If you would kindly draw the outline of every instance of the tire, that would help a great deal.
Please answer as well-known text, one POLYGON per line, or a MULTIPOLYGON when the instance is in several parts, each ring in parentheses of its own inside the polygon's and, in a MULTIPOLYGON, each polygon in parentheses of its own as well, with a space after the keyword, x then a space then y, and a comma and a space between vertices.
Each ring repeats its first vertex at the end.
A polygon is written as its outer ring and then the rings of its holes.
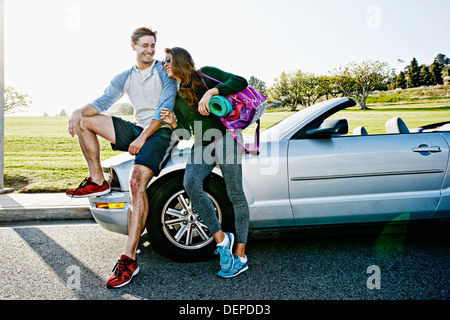
MULTIPOLYGON (((213 255, 216 244, 206 225, 203 224, 201 219, 195 210, 193 210, 186 192, 183 186, 183 176, 179 175, 171 178, 164 182, 155 190, 149 191, 149 212, 146 224, 147 231, 152 248, 162 255, 174 261, 183 262, 187 262, 202 261, 210 259, 213 255)), ((222 180, 211 175, 205 179, 204 188, 214 204, 218 218, 224 230, 234 232, 234 216, 232 206, 226 194, 226 190, 222 180)))

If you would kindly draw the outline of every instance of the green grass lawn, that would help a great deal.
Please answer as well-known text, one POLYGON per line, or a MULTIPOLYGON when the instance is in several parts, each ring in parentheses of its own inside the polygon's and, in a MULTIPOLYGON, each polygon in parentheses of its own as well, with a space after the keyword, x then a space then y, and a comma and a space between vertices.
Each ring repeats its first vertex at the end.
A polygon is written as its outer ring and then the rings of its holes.
MULTIPOLYGON (((5 187, 12 187, 21 192, 60 192, 77 185, 88 175, 86 164, 79 148, 77 137, 72 138, 68 132, 68 117, 5 117, 5 187)), ((102 160, 120 153, 112 151, 109 143, 101 138, 102 152, 102 160)))
MULTIPOLYGON (((68 117, 5 117, 5 159, 4 163, 5 181, 5 187, 13 187, 18 192, 63 192, 69 188, 76 187, 88 174, 87 167, 78 145, 77 137, 73 138, 68 134, 68 117)), ((450 120, 450 109, 441 107, 442 103, 434 104, 415 104, 390 106, 380 105, 369 105, 370 110, 363 111, 356 108, 342 111, 332 117, 345 118, 349 121, 350 133, 356 126, 363 125, 368 130, 369 134, 378 134, 385 133, 385 122, 391 117, 400 116, 410 128, 416 127, 424 124, 450 120)), ((265 113, 261 121, 262 130, 292 114, 291 111, 265 113)), ((101 138, 102 152, 102 160, 109 158, 120 153, 112 151, 109 143, 101 138)), ((248 128, 245 134, 253 134, 253 128, 248 128)), ((129 120, 133 117, 125 117, 129 120)))
POLYGON ((387 105, 369 105, 369 110, 362 110, 358 107, 349 108, 335 114, 330 118, 344 118, 348 120, 349 126, 349 133, 351 133, 356 126, 364 126, 369 134, 382 134, 386 133, 385 124, 390 118, 398 116, 404 121, 408 128, 415 128, 427 124, 436 123, 446 121, 450 121, 450 108, 444 108, 441 106, 450 105, 450 103, 433 103, 429 104, 408 104, 385 106, 387 105))

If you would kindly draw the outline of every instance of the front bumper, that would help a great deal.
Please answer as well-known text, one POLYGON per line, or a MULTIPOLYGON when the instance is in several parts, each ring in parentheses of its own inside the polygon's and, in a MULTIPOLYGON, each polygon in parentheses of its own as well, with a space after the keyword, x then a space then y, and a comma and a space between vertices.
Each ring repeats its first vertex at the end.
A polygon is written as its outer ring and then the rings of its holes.
POLYGON ((109 231, 126 235, 128 234, 128 212, 130 201, 130 197, 129 192, 125 191, 113 191, 110 193, 102 196, 96 197, 90 197, 89 202, 90 210, 92 215, 98 224, 105 229, 109 231), (104 208, 98 208, 96 203, 109 204, 113 204, 124 203, 123 208, 114 209, 104 208))

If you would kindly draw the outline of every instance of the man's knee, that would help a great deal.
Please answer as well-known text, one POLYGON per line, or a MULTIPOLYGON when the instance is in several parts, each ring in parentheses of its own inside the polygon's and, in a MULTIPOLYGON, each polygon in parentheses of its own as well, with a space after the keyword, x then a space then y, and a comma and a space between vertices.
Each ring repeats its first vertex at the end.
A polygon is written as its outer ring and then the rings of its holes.
POLYGON ((96 134, 104 138, 109 141, 114 143, 116 141, 112 141, 113 138, 115 138, 114 131, 114 127, 113 122, 111 117, 107 115, 96 115, 94 116, 83 117, 81 121, 78 124, 78 128, 79 132, 83 133, 88 131, 96 134))
POLYGON ((135 194, 140 193, 146 191, 146 188, 148 183, 153 175, 153 171, 150 169, 144 166, 140 165, 134 165, 132 169, 132 170, 129 183, 130 183, 130 190, 132 194, 135 194))

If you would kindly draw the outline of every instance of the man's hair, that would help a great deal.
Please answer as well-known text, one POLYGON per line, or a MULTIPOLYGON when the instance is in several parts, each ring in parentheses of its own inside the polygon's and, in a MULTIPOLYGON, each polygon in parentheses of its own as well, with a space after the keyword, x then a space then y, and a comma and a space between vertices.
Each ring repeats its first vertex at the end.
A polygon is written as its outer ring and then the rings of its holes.
POLYGON ((157 31, 152 31, 151 28, 143 27, 142 27, 133 31, 132 35, 131 36, 131 41, 135 44, 137 44, 140 38, 143 36, 149 35, 150 36, 154 36, 156 42, 157 38, 157 31))

